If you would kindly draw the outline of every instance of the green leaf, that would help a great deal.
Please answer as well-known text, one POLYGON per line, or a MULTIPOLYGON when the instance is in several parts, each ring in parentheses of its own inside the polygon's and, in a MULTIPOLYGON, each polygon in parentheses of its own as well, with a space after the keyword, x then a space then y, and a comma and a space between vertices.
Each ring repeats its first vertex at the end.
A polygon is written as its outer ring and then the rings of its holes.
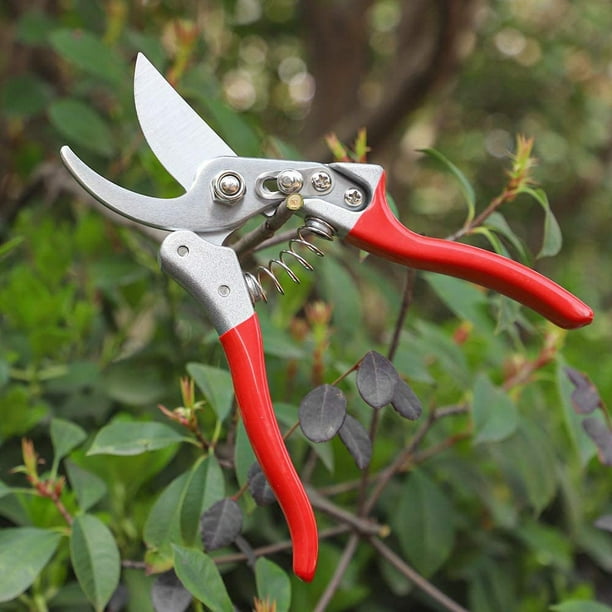
POLYGON ((552 499, 557 489, 558 481, 558 473, 555 455, 550 436, 539 425, 523 420, 513 435, 500 442, 489 447, 491 452, 496 459, 513 489, 517 499, 527 501, 537 513, 541 512, 552 499))
POLYGON ((232 409, 234 396, 234 391, 232 379, 230 373, 226 370, 198 363, 189 363, 187 366, 187 371, 200 389, 205 394, 217 416, 220 421, 224 420, 232 409))
POLYGON ((50 426, 50 435, 54 451, 54 455, 52 469, 52 473, 56 475, 59 462, 86 439, 87 435, 85 431, 79 426, 69 421, 58 418, 52 418, 50 426))
POLYGON ((222 471, 216 458, 212 455, 198 460, 190 472, 186 480, 181 497, 179 522, 181 535, 183 542, 188 545, 194 545, 199 534, 199 521, 203 511, 225 497, 225 485, 222 471))
POLYGON ((471 577, 468 584, 469 602, 469 609, 473 612, 489 612, 495 610, 517 610, 517 596, 515 583, 507 565, 495 559, 484 560, 480 558, 477 562, 476 568, 470 568, 471 577))
POLYGON ((484 226, 480 226, 475 228, 470 232, 473 234, 480 234, 486 237, 496 253, 509 258, 509 254, 506 248, 494 231, 490 227, 484 226))
POLYGON ((349 342, 357 337, 363 326, 362 297, 355 280, 346 267, 332 256, 324 258, 317 262, 317 272, 322 282, 318 286, 318 290, 322 290, 323 297, 328 303, 333 304, 333 327, 337 330, 338 336, 342 335, 349 342))
MULTIPOLYGON (((167 390, 160 368, 153 365, 140 363, 136 360, 125 359, 113 364, 105 370, 103 378, 105 391, 108 396, 118 402, 131 405, 145 406, 157 403, 167 390)), ((104 270, 100 270, 101 274, 106 275, 106 284, 111 278, 113 283, 122 284, 129 284, 142 277, 143 265, 139 271, 131 265, 122 266, 119 261, 111 262, 107 261, 108 265, 104 270), (112 265, 118 263, 118 268, 112 265)))
POLYGON ((559 528, 555 528, 535 521, 527 521, 522 524, 520 528, 516 530, 516 534, 531 550, 534 557, 540 565, 545 566, 554 567, 564 572, 570 572, 573 564, 573 554, 574 550, 571 541, 567 538, 567 534, 562 532, 559 528))
POLYGON ((71 487, 75 494, 80 508, 83 512, 87 511, 102 499, 107 494, 107 486, 103 480, 93 473, 80 467, 76 464, 67 460, 64 464, 71 487))
POLYGON ((234 452, 234 462, 237 480, 240 486, 247 482, 249 470, 256 458, 246 432, 241 418, 237 426, 236 441, 234 452))
POLYGON ((437 162, 458 181, 465 203, 468 209, 468 213, 465 225, 469 224, 474 218, 475 214, 476 200, 473 188, 469 181, 462 171, 445 156, 440 152, 432 148, 420 149, 420 151, 437 162))
POLYGON ((401 491, 399 502, 391 520, 398 535, 401 548, 417 570, 425 576, 429 576, 436 572, 448 558, 452 550, 454 542, 454 512, 452 506, 440 487, 421 470, 417 469, 409 475, 401 491))
POLYGON ((171 544, 181 542, 179 517, 181 510, 180 499, 190 476, 190 472, 185 472, 173 480, 162 492, 151 508, 150 512, 145 522, 143 530, 143 537, 148 549, 154 552, 157 565, 154 569, 161 570, 169 569, 171 558, 171 544))
POLYGON ((106 525, 95 516, 88 514, 76 516, 72 525, 72 532, 70 542, 70 551, 72 566, 81 587, 96 610, 102 611, 118 586, 120 574, 120 557, 118 549, 112 534, 106 525))
POLYGON ((518 425, 518 413, 516 405, 504 391, 493 385, 489 378, 484 374, 480 374, 476 379, 473 391, 472 414, 474 425, 474 444, 479 444, 487 442, 498 442, 505 439, 514 433, 518 425))
POLYGON ((57 129, 59 133, 71 142, 102 156, 111 157, 115 149, 112 135, 109 126, 101 116, 89 106, 74 98, 65 98, 54 101, 49 108, 49 116, 51 124, 57 129))
POLYGON ((487 320, 484 307, 487 303, 487 298, 485 293, 477 287, 460 279, 444 275, 433 273, 424 273, 424 277, 428 283, 439 297, 449 308, 453 312, 461 319, 470 321, 481 327, 490 325, 487 320))
POLYGON ((40 45, 47 44, 49 33, 54 27, 56 22, 39 9, 30 9, 23 12, 17 24, 15 35, 17 40, 28 45, 40 45))
POLYGON ((158 422, 139 422, 116 420, 99 430, 87 454, 91 455, 101 454, 120 455, 135 455, 159 449, 185 441, 185 437, 169 426, 158 422))
POLYGON ((555 612, 612 612, 612 607, 606 605, 595 601, 583 600, 570 600, 551 606, 550 609, 555 612))
POLYGON ((202 91, 198 91, 198 100, 205 107, 202 115, 210 118, 218 128, 219 135, 240 155, 255 157, 260 156, 262 139, 243 114, 237 112, 218 98, 202 95, 202 91))
POLYGON ((0 358, 0 389, 5 386, 8 382, 10 378, 10 371, 9 364, 5 360, 0 358))
POLYGON ((22 594, 35 580, 56 550, 62 536, 57 532, 29 527, 19 527, 17 528, 3 528, 0 532, 0 602, 8 602, 22 594))
POLYGON ((274 563, 262 557, 258 559, 255 565, 255 574, 257 591, 257 595, 260 600, 265 601, 275 602, 277 612, 286 612, 289 610, 291 601, 291 582, 285 571, 274 563))
POLYGON ((213 612, 233 612, 234 607, 218 569, 212 558, 200 551, 174 545, 174 565, 176 573, 185 588, 195 597, 207 606, 213 612))
POLYGON ((65 59, 74 64, 84 71, 117 87, 122 85, 128 74, 127 66, 122 57, 112 48, 103 43, 101 39, 89 31, 66 29, 61 29, 53 32, 50 36, 51 46, 65 59))
POLYGON ((452 339, 448 334, 440 330, 439 326, 428 323, 422 320, 418 320, 414 323, 419 335, 412 340, 414 347, 430 365, 432 359, 438 362, 441 369, 461 388, 470 388, 472 381, 472 375, 468 366, 465 353, 452 339))
POLYGON ((6 256, 24 242, 24 236, 15 236, 0 245, 0 260, 6 256))
POLYGON ((562 234, 558 223, 551 209, 546 193, 541 189, 535 189, 528 187, 522 187, 521 192, 529 195, 541 205, 545 213, 543 243, 537 257, 538 259, 544 257, 557 255, 562 246, 562 234))
POLYGON ((2 88, 1 101, 4 113, 8 116, 27 118, 37 114, 43 111, 48 103, 50 96, 49 86, 39 78, 32 74, 21 74, 8 79, 2 88))
POLYGON ((493 230, 508 240, 517 252, 521 261, 525 263, 529 261, 529 257, 524 245, 518 236, 514 232, 507 222, 504 216, 498 212, 494 212, 487 220, 487 227, 493 230))

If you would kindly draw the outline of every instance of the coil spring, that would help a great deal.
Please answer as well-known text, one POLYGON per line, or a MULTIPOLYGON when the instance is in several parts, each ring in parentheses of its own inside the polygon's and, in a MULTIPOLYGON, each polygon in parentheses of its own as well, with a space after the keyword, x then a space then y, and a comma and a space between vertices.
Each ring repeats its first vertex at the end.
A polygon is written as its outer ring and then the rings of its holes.
POLYGON ((295 250, 298 246, 303 247, 319 257, 323 257, 325 253, 305 238, 309 234, 314 235, 330 241, 334 239, 336 231, 332 226, 322 219, 315 217, 307 217, 304 224, 297 229, 296 236, 289 241, 288 248, 281 250, 278 257, 270 260, 266 265, 261 265, 256 268, 255 274, 247 272, 244 276, 251 299, 254 303, 261 300, 267 301, 267 295, 263 286, 264 278, 270 280, 278 293, 284 294, 283 288, 274 270, 275 266, 282 269, 293 282, 297 284, 301 281, 286 262, 287 258, 297 261, 304 269, 311 271, 315 268, 301 255, 295 250))

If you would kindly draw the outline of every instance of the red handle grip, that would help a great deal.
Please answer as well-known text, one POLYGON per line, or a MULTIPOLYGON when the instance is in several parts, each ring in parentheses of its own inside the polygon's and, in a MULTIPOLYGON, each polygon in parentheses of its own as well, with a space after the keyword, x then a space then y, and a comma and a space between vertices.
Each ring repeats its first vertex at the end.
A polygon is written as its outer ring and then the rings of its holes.
POLYGON ((296 575, 306 581, 312 580, 316 567, 318 551, 318 533, 313 511, 308 497, 292 463, 279 429, 273 409, 266 374, 261 333, 257 315, 253 314, 248 319, 221 335, 220 339, 228 360, 238 404, 240 408, 245 428, 260 466, 276 496, 287 521, 293 545, 293 568, 296 575))
POLYGON ((386 201, 385 178, 384 174, 376 189, 371 205, 367 208, 347 235, 347 240, 354 245, 392 261, 419 269, 442 273, 476 283, 499 292, 531 308, 562 328, 576 328, 589 324, 593 318, 593 311, 578 298, 549 279, 529 268, 510 259, 477 247, 470 246, 441 239, 425 237, 408 229, 395 218, 386 201))

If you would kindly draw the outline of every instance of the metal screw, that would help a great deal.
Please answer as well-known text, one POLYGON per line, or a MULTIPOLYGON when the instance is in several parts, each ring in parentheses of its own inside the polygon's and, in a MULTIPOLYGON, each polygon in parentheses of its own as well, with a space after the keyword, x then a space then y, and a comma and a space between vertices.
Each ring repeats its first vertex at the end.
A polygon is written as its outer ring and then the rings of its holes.
POLYGON ((318 171, 313 174, 311 178, 311 182, 315 190, 319 192, 326 192, 330 190, 332 186, 332 179, 329 173, 322 171, 318 171))
POLYGON ((213 190, 215 198, 222 203, 233 204, 239 201, 244 195, 246 188, 244 181, 241 175, 235 172, 227 171, 221 173, 213 179, 213 190))
POLYGON ((284 170, 279 173, 276 179, 278 188, 283 194, 290 195, 298 192, 302 189, 304 181, 302 174, 298 171, 294 170, 284 170))
POLYGON ((184 257, 188 255, 189 253, 189 249, 187 246, 183 245, 182 245, 177 248, 177 253, 180 257, 184 257))
POLYGON ((218 288, 218 292, 221 297, 228 297, 231 292, 230 287, 226 285, 220 285, 218 288))
POLYGON ((359 189, 355 188, 350 188, 346 190, 344 196, 344 200, 347 205, 351 207, 358 207, 363 203, 364 197, 363 193, 359 189))

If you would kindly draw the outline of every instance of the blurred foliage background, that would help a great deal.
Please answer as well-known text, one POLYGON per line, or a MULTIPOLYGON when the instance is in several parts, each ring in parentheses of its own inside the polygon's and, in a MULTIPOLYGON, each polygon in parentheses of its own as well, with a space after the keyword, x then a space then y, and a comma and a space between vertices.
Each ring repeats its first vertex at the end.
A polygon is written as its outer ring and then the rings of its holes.
MULTIPOLYGON (((20 498, 1 486, 24 487, 23 477, 10 471, 22 463, 21 436, 32 438, 41 457, 54 453, 47 431, 53 416, 78 424, 90 437, 111 418, 161 419, 156 404, 179 405, 178 379, 191 361, 224 367, 221 351, 195 306, 157 270, 155 239, 109 217, 93 204, 61 167, 58 148, 67 143, 99 173, 132 190, 164 196, 181 193, 144 144, 133 107, 132 74, 136 53, 142 50, 240 155, 332 160, 324 137, 331 133, 351 145, 361 127, 367 128, 370 161, 383 164, 391 174, 389 186, 403 223, 424 234, 447 236, 461 226, 465 213, 459 184, 418 150, 434 147, 451 159, 472 182, 480 209, 500 192, 516 133, 535 138, 536 180, 546 191, 563 232, 564 244, 558 256, 537 261, 537 268, 587 301, 597 313, 593 326, 557 338, 560 356, 535 376, 536 385, 512 398, 520 412, 542 429, 522 431, 530 446, 546 445, 546 457, 534 457, 513 437, 484 450, 460 447, 441 453, 410 490, 416 497, 435 481, 433 500, 441 489, 452 501, 455 530, 443 559, 412 551, 413 565, 473 610, 542 610, 565 599, 596 599, 611 603, 612 540, 591 523, 612 509, 609 468, 601 466, 570 410, 568 385, 560 373, 567 363, 588 373, 605 401, 612 397, 612 308, 611 189, 612 171, 612 10, 608 0, 330 0, 210 0, 206 1, 122 0, 4 0, 0 5, 0 517, 0 525, 54 526, 60 519, 38 498, 20 498), (544 465, 542 480, 528 482, 529 464, 512 472, 520 458, 544 465)), ((331 380, 372 347, 387 344, 403 291, 404 271, 369 260, 361 267, 337 245, 316 272, 262 313, 273 397, 294 405, 316 380, 311 367, 313 356, 331 380), (330 320, 303 313, 313 294, 334 307, 330 320), (295 377, 287 382, 286 362, 297 362, 295 377)), ((515 365, 536 355, 549 331, 537 317, 526 316, 537 328, 528 334, 498 333, 479 292, 419 276, 397 361, 398 369, 413 382, 425 405, 444 406, 471 392, 483 368, 500 385, 515 365)), ((103 479, 107 498, 97 508, 111 529, 124 559, 143 557, 140 531, 160 490, 194 461, 186 451, 154 460, 122 458, 102 466, 78 448, 70 457, 72 464, 103 479)), ((329 609, 436 609, 386 565, 366 573, 372 557, 361 551, 329 609)), ((521 197, 502 212, 529 252, 539 251, 544 220, 540 206, 521 197)), ((57 609, 69 609, 74 581, 60 550, 52 570, 37 587, 57 609)), ((144 610, 149 577, 127 566, 123 580, 130 587, 132 609, 144 610)), ((294 583, 295 609, 312 609, 325 587, 323 578, 311 587, 294 583)), ((406 437, 389 426, 382 431, 396 440, 375 455, 375 465, 384 465, 406 437)), ((379 518, 395 524, 392 499, 402 499, 397 482, 384 499, 379 518)), ((322 565, 331 573, 342 549, 328 542, 323 546, 322 565)), ((246 606, 252 597, 236 573, 229 593, 246 606)), ((356 478, 346 460, 338 457, 331 482, 356 478)), ((431 443, 457 433, 449 424, 431 443)), ((471 236, 472 243, 487 246, 482 236, 471 236)), ((450 520, 442 509, 433 518, 450 520)), ((268 519, 265 534, 276 534, 268 519)))

